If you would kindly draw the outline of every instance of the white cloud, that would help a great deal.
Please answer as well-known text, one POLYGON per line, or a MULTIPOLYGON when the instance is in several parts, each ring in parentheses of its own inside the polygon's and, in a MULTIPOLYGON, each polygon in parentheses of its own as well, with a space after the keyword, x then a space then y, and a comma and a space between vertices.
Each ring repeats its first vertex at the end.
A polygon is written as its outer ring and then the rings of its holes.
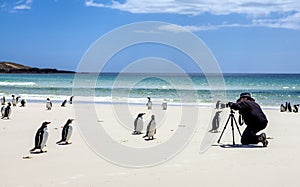
POLYGON ((14 8, 13 6, 13 10, 26 10, 31 9, 32 1, 33 0, 21 0, 17 2, 16 1, 14 8))
POLYGON ((85 5, 91 7, 104 7, 104 4, 100 3, 95 3, 93 0, 89 0, 85 2, 85 5))
POLYGON ((231 27, 236 27, 240 26, 244 27, 255 26, 261 26, 277 28, 300 29, 300 4, 298 0, 221 0, 150 0, 126 0, 122 3, 113 0, 108 4, 97 3, 97 0, 86 0, 86 6, 102 7, 121 10, 132 13, 147 14, 163 13, 193 16, 200 16, 205 13, 217 16, 225 16, 235 14, 244 16, 249 22, 244 24, 238 23, 216 25, 198 26, 185 26, 190 30, 196 31, 199 30, 209 30, 233 26, 231 27), (274 19, 274 14, 276 15, 274 19))

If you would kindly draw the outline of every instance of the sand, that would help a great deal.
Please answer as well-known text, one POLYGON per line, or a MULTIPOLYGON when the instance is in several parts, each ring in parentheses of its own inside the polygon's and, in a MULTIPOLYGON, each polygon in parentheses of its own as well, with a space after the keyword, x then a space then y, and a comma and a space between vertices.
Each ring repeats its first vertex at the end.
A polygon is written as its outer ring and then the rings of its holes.
MULTIPOLYGON (((157 165, 149 167, 140 166, 136 168, 121 166, 122 163, 113 163, 104 159, 93 151, 89 146, 80 130, 86 124, 79 124, 80 121, 74 111, 75 104, 62 107, 56 102, 50 112, 45 109, 45 103, 28 103, 26 107, 13 107, 11 119, 7 120, 0 120, 0 186, 117 186, 258 186, 300 186, 298 170, 300 159, 299 137, 300 129, 299 122, 300 114, 294 113, 281 113, 277 110, 264 110, 269 120, 269 125, 264 131, 270 139, 268 148, 262 148, 261 145, 244 147, 223 147, 219 145, 232 143, 231 128, 227 128, 220 144, 215 143, 221 133, 208 133, 214 109, 210 108, 197 108, 199 115, 196 128, 191 139, 183 149, 171 159, 167 158, 157 165), (29 151, 33 146, 34 135, 42 122, 47 120, 53 122, 49 126, 49 137, 46 148, 48 152, 40 154, 30 154, 29 151), (72 144, 58 146, 55 142, 59 140, 61 135, 61 126, 65 124, 68 118, 75 118, 73 134, 71 138, 72 144), (211 144, 205 152, 200 152, 200 146, 203 142, 203 137, 207 135, 213 137, 211 144)), ((97 122, 116 143, 129 148, 135 147, 142 149, 152 148, 163 144, 171 138, 179 128, 189 128, 188 121, 182 124, 180 120, 184 109, 179 106, 169 106, 167 111, 161 110, 160 106, 154 105, 153 111, 148 111, 144 105, 131 105, 128 109, 129 113, 124 114, 117 111, 125 105, 99 104, 95 106, 97 115, 97 122), (141 135, 132 135, 133 119, 139 112, 145 112, 144 121, 148 122, 152 114, 157 115, 158 127, 154 141, 145 141, 141 135)), ((219 130, 222 130, 228 114, 228 109, 224 109, 222 113, 222 123, 219 130)), ((127 155, 123 150, 113 150, 118 156, 127 155)), ((240 143, 240 139, 236 133, 236 143, 240 143)), ((100 141, 107 141, 100 137, 93 137, 100 141)), ((241 131, 246 127, 242 125, 241 131)), ((107 142, 108 145, 113 142, 107 142)))

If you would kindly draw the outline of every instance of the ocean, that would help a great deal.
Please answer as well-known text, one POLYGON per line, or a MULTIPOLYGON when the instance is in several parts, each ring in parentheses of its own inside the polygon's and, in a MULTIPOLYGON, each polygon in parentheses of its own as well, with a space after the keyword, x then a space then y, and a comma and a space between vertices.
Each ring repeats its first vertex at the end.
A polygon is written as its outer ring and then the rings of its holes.
MULTIPOLYGON (((53 102, 59 102, 73 95, 74 77, 79 81, 81 86, 79 90, 94 89, 94 98, 95 102, 104 103, 111 103, 115 102, 120 103, 143 104, 147 103, 147 97, 151 97, 155 105, 166 101, 170 105, 187 105, 214 106, 216 100, 216 96, 222 95, 221 102, 235 101, 241 92, 250 92, 257 102, 266 108, 278 108, 282 103, 289 102, 292 104, 300 104, 300 74, 224 74, 225 88, 211 88, 207 80, 214 78, 208 78, 203 75, 196 75, 192 74, 187 77, 178 75, 154 75, 130 74, 119 76, 117 74, 108 73, 97 76, 96 84, 93 84, 93 78, 96 74, 81 74, 79 78, 72 74, 0 74, 0 97, 4 96, 9 100, 12 94, 20 96, 30 102, 45 102, 48 96, 53 102)), ((76 94, 73 100, 76 101, 76 94)), ((80 95, 80 91, 75 93, 80 95)))

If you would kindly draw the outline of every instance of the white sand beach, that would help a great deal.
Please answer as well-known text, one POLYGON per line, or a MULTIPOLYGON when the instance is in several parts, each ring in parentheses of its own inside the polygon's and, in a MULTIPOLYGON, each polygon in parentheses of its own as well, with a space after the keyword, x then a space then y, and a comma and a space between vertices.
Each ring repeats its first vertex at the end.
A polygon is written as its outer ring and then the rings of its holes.
MULTIPOLYGON (((102 158, 89 148, 80 133, 78 121, 74 111, 74 105, 69 104, 65 107, 60 107, 59 103, 54 103, 53 109, 49 111, 45 109, 45 103, 28 103, 26 107, 13 107, 11 119, 7 120, 0 120, 0 186, 24 186, 28 187, 37 186, 135 186, 236 186, 299 186, 298 171, 300 159, 299 138, 300 128, 299 123, 300 113, 281 113, 277 110, 264 110, 269 121, 268 127, 264 131, 270 139, 268 148, 262 148, 261 145, 245 147, 221 147, 216 142, 221 133, 213 134, 215 140, 206 152, 200 153, 200 147, 203 138, 207 133, 213 110, 208 108, 199 108, 199 124, 192 139, 183 150, 171 159, 156 166, 135 168, 125 167, 111 163, 102 158), (29 150, 33 147, 36 130, 40 127, 43 121, 52 121, 49 127, 49 136, 46 148, 48 152, 40 154, 30 154, 29 150), (56 141, 60 140, 61 134, 61 126, 65 124, 68 118, 74 118, 74 130, 71 138, 72 144, 68 145, 56 145, 56 141)), ((173 136, 178 128, 186 128, 185 124, 179 124, 182 110, 181 106, 169 106, 167 111, 162 111, 160 106, 154 106, 152 111, 148 111, 144 105, 133 105, 128 108, 133 116, 125 119, 134 118, 140 112, 145 112, 144 121, 144 130, 152 114, 156 115, 158 121, 164 121, 158 124, 157 133, 153 141, 145 141, 141 135, 132 135, 133 120, 124 126, 120 125, 120 113, 116 113, 113 105, 97 104, 96 108, 98 116, 98 122, 113 139, 120 144, 130 147, 138 147, 143 148, 154 147, 163 143, 173 136)), ((220 143, 231 144, 231 128, 228 126, 220 143)), ((222 130, 228 114, 228 109, 224 109, 222 115, 223 122, 218 130, 222 130)), ((240 143, 238 135, 235 143, 240 143)), ((116 150, 119 155, 125 154, 116 150)), ((242 131, 245 126, 239 127, 242 131)), ((114 106, 118 108, 123 106, 114 106)), ((97 137, 101 141, 101 137, 97 137)))

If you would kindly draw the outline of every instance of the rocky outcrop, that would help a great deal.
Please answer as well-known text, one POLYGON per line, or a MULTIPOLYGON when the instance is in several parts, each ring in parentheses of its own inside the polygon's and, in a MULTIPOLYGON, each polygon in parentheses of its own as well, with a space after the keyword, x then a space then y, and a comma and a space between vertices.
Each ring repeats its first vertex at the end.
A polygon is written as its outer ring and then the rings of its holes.
POLYGON ((0 62, 0 73, 42 73, 46 74, 49 73, 76 73, 72 71, 59 70, 50 68, 38 68, 26 66, 19 64, 11 62, 0 62))

